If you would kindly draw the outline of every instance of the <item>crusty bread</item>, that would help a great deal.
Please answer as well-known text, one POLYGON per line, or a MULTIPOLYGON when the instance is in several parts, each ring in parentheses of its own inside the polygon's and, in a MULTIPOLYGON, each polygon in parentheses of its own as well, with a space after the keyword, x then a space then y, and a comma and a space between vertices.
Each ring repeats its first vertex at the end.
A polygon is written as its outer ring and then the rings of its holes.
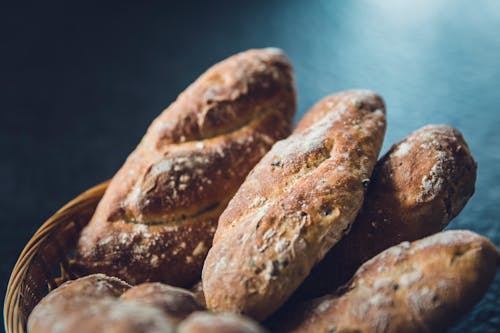
POLYGON ((119 277, 133 284, 148 281, 157 281, 179 286, 187 286, 200 277, 203 261, 212 241, 219 216, 250 170, 275 142, 289 134, 296 109, 296 101, 292 68, 283 53, 276 49, 262 49, 244 52, 231 57, 212 67, 183 92, 152 124, 141 142, 112 180, 88 226, 84 229, 78 243, 76 268, 85 273, 99 272, 119 277))
POLYGON ((194 294, 185 289, 174 287, 160 283, 143 283, 129 289, 121 295, 120 300, 133 301, 151 305, 161 310, 174 322, 180 322, 193 312, 200 311, 204 309, 197 301, 194 294))
POLYGON ((266 333, 265 329, 259 326, 260 325, 249 318, 247 318, 240 315, 229 313, 214 314, 209 312, 195 312, 179 325, 178 329, 178 333, 266 333))
POLYGON ((66 282, 51 292, 39 302, 30 315, 28 322, 28 333, 86 333, 90 332, 123 333, 167 333, 172 332, 194 333, 198 332, 237 333, 264 333, 265 329, 249 318, 233 314, 214 314, 207 312, 201 312, 202 308, 196 301, 192 293, 183 289, 157 283, 145 283, 132 287, 122 280, 101 274, 94 274, 75 280, 66 282))
POLYGON ((203 270, 203 288, 208 308, 215 311, 225 311, 243 313, 262 320, 279 308, 309 273, 311 269, 348 230, 362 204, 365 190, 365 183, 370 176, 382 143, 385 129, 384 103, 378 95, 368 91, 349 91, 330 96, 317 103, 305 117, 322 114, 308 126, 298 130, 288 138, 275 144, 250 173, 220 218, 213 246, 209 252, 203 270))
POLYGON ((391 246, 404 241, 413 241, 440 231, 460 212, 474 192, 476 176, 476 164, 465 141, 460 132, 451 127, 442 125, 430 125, 419 129, 391 148, 379 161, 375 167, 363 206, 351 229, 350 233, 334 246, 321 262, 314 269, 294 295, 293 300, 308 299, 320 296, 333 291, 348 280, 362 263, 391 246))
POLYGON ((388 249, 362 265, 348 285, 336 294, 325 296, 302 307, 286 316, 281 323, 275 323, 278 332, 383 332, 388 333, 443 332, 468 311, 483 296, 494 277, 497 267, 500 262, 500 255, 494 245, 487 239, 469 231, 445 231, 412 243, 404 242, 388 249))
POLYGON ((27 327, 29 333, 59 333, 63 332, 80 333, 96 332, 119 333, 163 333, 174 332, 176 326, 158 309, 146 304, 131 302, 120 302, 116 299, 131 286, 118 279, 99 274, 95 274, 65 283, 44 297, 33 310, 29 318, 27 327))

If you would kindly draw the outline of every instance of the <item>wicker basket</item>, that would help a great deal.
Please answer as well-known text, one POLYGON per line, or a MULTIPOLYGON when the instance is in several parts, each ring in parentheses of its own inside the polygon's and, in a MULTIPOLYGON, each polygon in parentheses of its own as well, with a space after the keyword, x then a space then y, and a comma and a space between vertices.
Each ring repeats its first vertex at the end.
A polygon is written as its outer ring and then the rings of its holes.
POLYGON ((4 325, 7 333, 25 333, 27 319, 33 308, 48 292, 67 280, 77 278, 79 274, 70 269, 76 243, 81 229, 87 224, 104 192, 109 182, 105 182, 86 191, 71 201, 58 211, 39 228, 23 250, 11 274, 4 303, 4 325))

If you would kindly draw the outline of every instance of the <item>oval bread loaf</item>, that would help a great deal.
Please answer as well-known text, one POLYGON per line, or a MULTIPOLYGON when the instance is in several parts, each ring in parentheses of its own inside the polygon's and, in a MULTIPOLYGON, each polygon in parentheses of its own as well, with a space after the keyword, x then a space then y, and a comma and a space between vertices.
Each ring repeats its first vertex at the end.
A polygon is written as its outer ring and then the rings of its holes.
POLYGON ((477 166, 461 133, 452 127, 443 125, 430 125, 419 129, 391 148, 378 162, 373 172, 363 206, 348 235, 339 242, 312 271, 293 297, 294 300, 317 297, 333 291, 348 280, 361 264, 387 248, 403 241, 411 241, 425 237, 442 230, 460 212, 474 192, 477 166))
POLYGON ((282 52, 276 49, 262 49, 244 52, 231 57, 213 66, 184 91, 151 125, 141 142, 112 180, 89 224, 84 229, 78 242, 76 268, 86 274, 98 272, 119 277, 133 284, 148 281, 163 282, 178 286, 188 285, 200 277, 203 261, 211 244, 219 216, 250 170, 276 141, 288 136, 296 109, 296 99, 291 65, 282 52))
POLYGON ((308 113, 307 117, 318 113, 323 114, 309 126, 295 132, 290 137, 275 144, 250 173, 220 218, 213 245, 206 259, 202 275, 203 287, 208 308, 215 311, 226 311, 246 314, 258 319, 263 319, 278 309, 307 276, 312 268, 324 255, 348 230, 362 204, 365 190, 364 183, 370 176, 382 143, 385 129, 384 103, 378 95, 368 91, 349 91, 330 96, 317 103, 308 113))
POLYGON ((492 243, 487 239, 469 231, 445 231, 412 243, 404 242, 388 249, 362 265, 348 285, 336 294, 323 297, 302 307, 286 317, 282 323, 275 323, 281 332, 382 332, 390 333, 443 332, 478 302, 488 288, 500 263, 500 254, 492 243), (290 324, 290 318, 294 318, 296 326, 288 329, 283 327, 290 324))

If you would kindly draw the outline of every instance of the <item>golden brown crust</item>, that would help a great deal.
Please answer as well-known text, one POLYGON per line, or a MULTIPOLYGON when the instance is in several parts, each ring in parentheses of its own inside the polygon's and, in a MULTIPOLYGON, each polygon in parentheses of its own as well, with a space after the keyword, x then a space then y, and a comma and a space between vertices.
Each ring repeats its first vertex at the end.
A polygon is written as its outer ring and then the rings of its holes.
POLYGON ((248 318, 239 315, 228 313, 215 314, 208 312, 195 312, 179 325, 178 329, 178 333, 266 333, 265 329, 259 326, 259 324, 248 318))
POLYGON ((161 310, 170 318, 174 321, 179 322, 195 311, 200 311, 204 309, 197 301, 194 294, 184 289, 170 286, 160 283, 143 283, 129 289, 121 295, 120 300, 133 301, 151 305, 161 310))
POLYGON ((280 326, 282 331, 297 332, 408 332, 441 332, 446 330, 474 305, 486 291, 494 277, 500 258, 500 254, 492 243, 487 239, 468 231, 445 231, 412 243, 404 242, 383 252, 364 264, 346 287, 336 295, 329 295, 310 303, 294 313, 293 317, 288 316, 280 326), (297 318, 298 325, 290 329, 282 328, 289 323, 290 318, 297 318))
POLYGON ((476 164, 465 141, 460 132, 451 127, 443 125, 430 125, 419 129, 391 148, 379 161, 375 167, 363 206, 351 229, 350 233, 339 242, 312 271, 294 296, 294 300, 313 298, 335 290, 339 286, 347 281, 361 264, 386 248, 404 241, 412 241, 441 231, 462 209, 474 192, 476 176, 476 164))
POLYGON ((362 204, 364 193, 364 181, 369 178, 381 146, 385 129, 384 103, 378 95, 367 91, 351 91, 330 96, 317 103, 306 116, 321 114, 311 125, 298 130, 290 137, 275 144, 250 173, 220 218, 213 246, 206 259, 203 271, 203 286, 208 308, 217 311, 242 312, 260 320, 272 313, 283 303, 305 278, 311 269, 338 240, 345 234, 362 204))
POLYGON ((82 333, 95 332, 124 333, 163 333, 174 332, 175 325, 166 318, 160 310, 145 304, 130 302, 117 302, 117 298, 131 286, 118 279, 100 274, 96 274, 65 283, 47 295, 33 310, 28 321, 28 332, 33 333, 55 333, 63 332, 82 333))
POLYGON ((212 240, 218 217, 249 171, 276 141, 288 135, 296 106, 292 69, 283 53, 275 48, 247 51, 231 57, 212 67, 182 93, 175 102, 154 121, 141 142, 112 180, 89 225, 83 230, 77 249, 77 266, 85 272, 101 272, 120 277, 131 283, 158 281, 181 286, 194 282, 200 276, 202 264, 212 240))

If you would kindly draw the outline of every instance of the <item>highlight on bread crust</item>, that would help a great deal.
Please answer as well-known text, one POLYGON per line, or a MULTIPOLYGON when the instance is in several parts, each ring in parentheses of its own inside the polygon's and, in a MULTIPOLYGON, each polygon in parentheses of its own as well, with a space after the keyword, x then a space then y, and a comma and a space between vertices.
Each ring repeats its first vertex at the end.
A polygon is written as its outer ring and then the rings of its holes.
POLYGON ((378 162, 374 169, 363 206, 348 235, 332 248, 322 261, 317 265, 292 298, 293 301, 314 298, 333 291, 348 280, 362 263, 391 246, 404 241, 412 241, 441 231, 460 212, 474 192, 477 166, 463 137, 459 131, 447 125, 428 125, 414 132, 392 147, 378 162))
POLYGON ((258 324, 249 318, 240 315, 229 313, 224 313, 216 314, 207 311, 203 312, 196 312, 191 315, 178 326, 178 333, 266 333, 267 331, 258 324))
POLYGON ((481 298, 487 290, 494 277, 500 258, 499 252, 489 240, 470 231, 445 231, 411 243, 405 242, 386 250, 362 265, 350 282, 335 294, 325 296, 302 306, 289 313, 283 321, 273 323, 283 332, 407 332, 443 332, 474 306, 481 298))
POLYGON ((244 52, 231 57, 213 66, 184 91, 151 125, 141 142, 112 180, 88 226, 84 229, 78 243, 76 268, 85 273, 100 272, 119 277, 133 284, 148 281, 158 281, 185 287, 200 277, 203 261, 211 244, 219 216, 250 170, 275 142, 289 135, 296 108, 296 100, 292 68, 285 56, 280 50, 269 48, 244 52))
POLYGON ((362 203, 365 190, 364 183, 370 176, 381 146, 385 129, 385 108, 381 97, 369 91, 349 91, 330 96, 317 103, 304 117, 320 114, 310 125, 293 133, 290 137, 275 144, 250 173, 220 218, 213 245, 206 259, 202 275, 203 287, 208 308, 215 311, 225 311, 243 313, 258 319, 263 319, 278 309, 301 283, 313 267, 324 255, 348 230, 362 203))

